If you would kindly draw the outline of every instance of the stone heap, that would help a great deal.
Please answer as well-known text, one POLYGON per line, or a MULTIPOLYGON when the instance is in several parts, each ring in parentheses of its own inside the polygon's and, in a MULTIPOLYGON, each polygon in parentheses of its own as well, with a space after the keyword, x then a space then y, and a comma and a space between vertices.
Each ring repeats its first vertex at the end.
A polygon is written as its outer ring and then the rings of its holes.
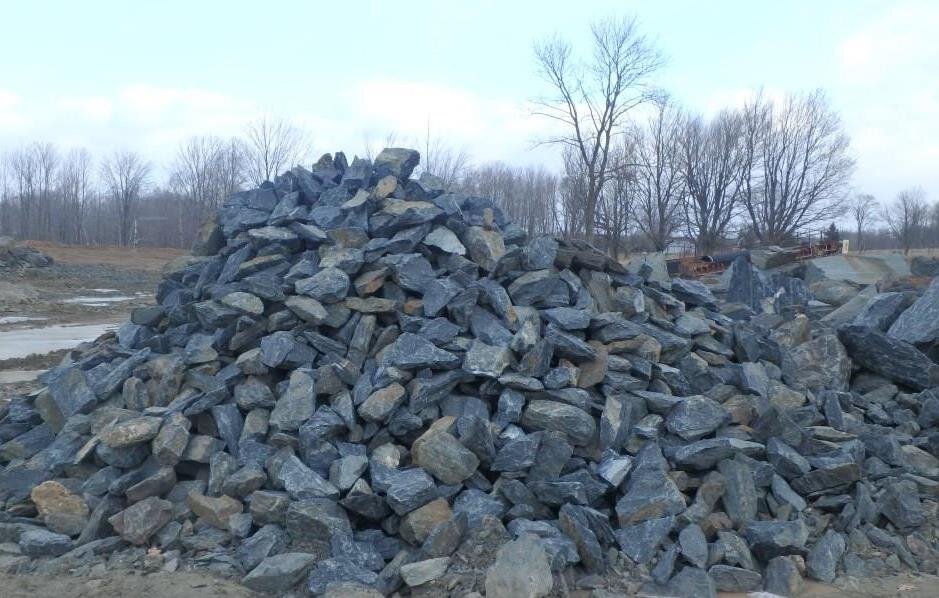
POLYGON ((0 269, 11 270, 21 270, 27 268, 40 268, 49 266, 53 264, 53 259, 35 248, 17 244, 11 237, 4 237, 0 236, 0 269))
POLYGON ((874 296, 840 329, 802 316, 759 318, 725 306, 697 280, 653 280, 648 266, 632 273, 585 244, 527 236, 486 199, 445 192, 440 180, 428 174, 409 179, 420 157, 412 150, 386 148, 373 162, 325 156, 310 169, 296 168, 255 190, 234 194, 202 230, 192 258, 170 265, 153 306, 137 309, 118 333, 44 375, 42 391, 12 400, 0 413, 0 566, 12 571, 89 570, 102 566, 203 568, 241 578, 250 589, 271 593, 456 595, 543 596, 554 589, 593 588, 675 596, 713 596, 717 590, 795 594, 804 575, 821 581, 907 570, 937 572, 939 369, 923 351, 937 339, 938 282, 913 303, 888 293, 874 296))

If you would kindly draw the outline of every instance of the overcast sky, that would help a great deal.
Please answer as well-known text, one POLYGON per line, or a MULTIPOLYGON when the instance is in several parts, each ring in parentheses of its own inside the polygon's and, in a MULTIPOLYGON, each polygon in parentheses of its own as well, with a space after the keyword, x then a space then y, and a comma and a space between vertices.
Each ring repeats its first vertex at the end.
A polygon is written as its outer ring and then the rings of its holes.
POLYGON ((589 22, 604 15, 634 14, 669 59, 657 82, 688 108, 707 113, 739 101, 760 85, 773 94, 824 88, 843 117, 858 164, 854 186, 886 200, 910 184, 924 186, 933 201, 939 198, 939 2, 850 0, 817 2, 564 0, 443 2, 391 1, 326 2, 102 1, 35 1, 4 4, 5 31, 0 38, 0 151, 37 139, 67 146, 85 146, 98 153, 117 147, 139 150, 157 163, 169 161, 180 141, 194 134, 234 135, 260 113, 282 115, 309 129, 316 151, 361 152, 367 138, 377 143, 393 130, 402 139, 423 136, 429 122, 433 135, 468 151, 474 161, 558 164, 552 152, 532 147, 545 123, 527 112, 526 102, 546 90, 533 67, 532 42, 556 31, 585 48, 589 22))

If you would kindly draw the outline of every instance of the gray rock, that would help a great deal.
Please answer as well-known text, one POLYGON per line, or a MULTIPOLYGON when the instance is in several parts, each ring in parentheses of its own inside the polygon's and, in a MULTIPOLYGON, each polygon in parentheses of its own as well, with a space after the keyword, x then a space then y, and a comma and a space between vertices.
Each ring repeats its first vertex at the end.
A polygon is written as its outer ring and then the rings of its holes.
POLYGON ((894 480, 889 482, 878 503, 880 512, 886 517, 900 530, 906 530, 916 528, 922 525, 926 520, 925 512, 919 498, 919 492, 914 482, 907 480, 894 480))
POLYGON ((782 369, 784 382, 795 388, 806 388, 812 390, 820 390, 824 389, 842 391, 848 389, 852 363, 847 352, 837 336, 831 334, 818 337, 813 340, 791 348, 783 354, 782 369))
POLYGON ((717 301, 713 294, 704 284, 699 281, 687 279, 676 278, 671 280, 671 290, 673 295, 678 299, 690 305, 701 306, 711 306, 716 305, 717 301))
POLYGON ((405 332, 399 336, 396 340, 388 349, 385 355, 385 361, 390 365, 403 369, 419 369, 424 368, 451 369, 459 366, 461 362, 460 358, 452 353, 438 348, 429 341, 416 334, 405 332))
POLYGON ((475 339, 470 346, 463 361, 462 369, 470 374, 492 378, 498 378, 511 363, 511 352, 507 347, 489 345, 475 339))
POLYGON ((666 426, 669 431, 688 441, 694 441, 714 432, 721 426, 730 422, 731 415, 718 403, 708 398, 701 396, 697 396, 683 399, 671 410, 666 420, 666 426))
POLYGON ((845 539, 841 534, 833 530, 829 529, 816 543, 809 551, 806 560, 806 571, 809 577, 823 582, 830 583, 834 581, 838 566, 846 548, 845 539))
POLYGON ((437 497, 437 490, 432 478, 422 468, 414 468, 394 473, 391 483, 386 492, 388 505, 399 515, 404 515, 425 504, 437 497))
POLYGON ((754 477, 749 467, 740 461, 736 460, 724 460, 719 463, 719 471, 724 476, 725 484, 725 491, 722 499, 726 511, 732 522, 738 527, 756 518, 758 507, 758 497, 754 481, 754 477))
POLYGON ((330 267, 319 271, 311 277, 299 280, 295 284, 296 292, 310 297, 322 303, 329 304, 339 302, 347 296, 351 283, 349 276, 346 272, 334 267, 330 267))
POLYGON ((905 386, 918 390, 939 386, 939 366, 910 344, 866 327, 854 326, 847 326, 839 329, 838 336, 848 351, 855 363, 873 372, 905 386))
POLYGON ((472 530, 480 527, 485 517, 489 516, 501 519, 507 509, 506 503, 498 498, 489 495, 475 488, 469 488, 458 495, 453 504, 453 512, 457 514, 462 513, 466 515, 468 529, 472 530))
POLYGON ((18 542, 20 548, 23 554, 30 557, 36 557, 59 556, 68 552, 73 548, 73 542, 67 535, 56 533, 40 528, 32 528, 24 530, 20 535, 18 542))
POLYGON ((438 557, 440 558, 431 559, 410 563, 402 566, 400 570, 401 577, 405 584, 411 587, 419 586, 434 580, 442 576, 446 571, 450 563, 450 557, 438 557))
POLYGON ((345 582, 350 582, 370 588, 375 586, 379 580, 378 574, 357 564, 347 557, 335 557, 317 562, 307 579, 307 590, 314 596, 324 595, 331 586, 336 586, 345 582))
POLYGON ((757 572, 741 568, 718 564, 713 566, 708 570, 708 574, 713 581, 716 589, 722 592, 751 592, 760 590, 763 584, 763 579, 761 574, 757 572))
POLYGON ((488 230, 478 226, 469 226, 463 234, 462 240, 467 249, 470 259, 487 271, 492 272, 496 265, 498 259, 505 255, 505 245, 502 235, 494 230, 488 230))
POLYGON ((877 294, 870 298, 852 322, 853 325, 862 326, 885 332, 887 331, 907 305, 906 297, 903 293, 895 292, 877 294))
POLYGON ((686 509, 686 500, 672 479, 663 471, 656 469, 635 470, 626 487, 625 492, 616 504, 615 508, 620 526, 624 526, 654 518, 660 518, 679 514, 686 509))
POLYGON ((270 415, 269 424, 275 431, 296 431, 313 416, 315 408, 316 380, 314 371, 309 369, 297 369, 291 373, 286 391, 277 401, 270 415))
POLYGON ((650 519, 631 525, 624 526, 614 532, 618 544, 622 552, 637 564, 648 564, 656 554, 660 545, 668 536, 674 525, 675 517, 669 517, 650 519))
POLYGON ((271 478, 295 500, 299 500, 319 498, 326 498, 335 499, 339 497, 339 489, 307 466, 295 455, 290 454, 281 460, 277 467, 271 473, 271 478))
POLYGON ((457 236, 449 229, 443 226, 435 226, 424 238, 422 242, 426 245, 438 248, 443 251, 459 255, 466 255, 466 248, 459 240, 457 236))
POLYGON ((415 441, 412 447, 412 458, 415 464, 420 466, 436 478, 445 484, 460 484, 474 473, 479 465, 479 460, 476 455, 461 444, 459 440, 449 433, 432 428, 415 441))
POLYGON ((705 570, 692 567, 685 567, 671 578, 664 588, 668 596, 678 598, 716 598, 717 595, 714 582, 705 570))
POLYGON ((275 555, 266 558, 241 580, 241 583, 253 591, 275 593, 284 593, 300 582, 317 560, 313 554, 295 552, 275 555))
POLYGON ((124 539, 132 544, 143 545, 158 530, 171 520, 173 516, 173 506, 171 502, 154 497, 149 497, 112 516, 108 520, 116 532, 124 539))
POLYGON ((554 431, 563 434, 575 445, 586 445, 593 441, 597 432, 595 420, 588 413, 574 406, 554 401, 540 400, 535 400, 529 402, 523 413, 521 420, 522 426, 528 429, 554 431))
POLYGON ((278 525, 266 524, 249 537, 242 541, 234 553, 234 558, 240 562, 242 567, 246 571, 251 571, 259 565, 266 558, 280 553, 286 548, 289 542, 289 535, 278 525))
POLYGON ((708 554, 708 544, 703 531, 699 525, 693 523, 684 527, 679 534, 678 538, 682 556, 691 564, 696 567, 702 568, 706 567, 708 554))
POLYGON ((764 581, 763 588, 766 592, 785 597, 793 597, 800 594, 802 586, 802 579, 797 566, 791 557, 787 556, 774 557, 769 561, 764 571, 764 581))
POLYGON ((890 327, 887 333, 888 337, 916 345, 927 345, 939 340, 939 278, 933 280, 922 296, 903 312, 890 327))
POLYGON ((407 180, 420 161, 420 154, 415 150, 403 148, 385 148, 375 157, 374 164, 375 176, 381 176, 390 175, 401 181, 407 180))
POLYGON ((586 510, 582 507, 566 504, 560 507, 559 516, 559 523, 562 530, 575 544, 582 562, 587 569, 593 573, 602 574, 607 570, 607 565, 602 548, 594 532, 591 528, 586 510))
POLYGON ((754 442, 742 440, 736 438, 723 437, 696 441, 681 447, 674 454, 673 459, 678 466, 696 470, 706 470, 711 468, 720 461, 732 457, 739 452, 750 457, 760 457, 764 452, 764 445, 754 442))
POLYGON ((757 558, 766 561, 778 556, 791 555, 805 555, 804 545, 808 537, 808 530, 802 519, 797 520, 784 522, 776 521, 750 521, 744 528, 743 533, 752 551, 757 558))
POLYGON ((491 598, 537 598, 547 595, 553 588, 553 578, 547 555, 538 538, 530 535, 525 535, 505 544, 498 551, 495 562, 487 571, 485 581, 486 597, 491 598))

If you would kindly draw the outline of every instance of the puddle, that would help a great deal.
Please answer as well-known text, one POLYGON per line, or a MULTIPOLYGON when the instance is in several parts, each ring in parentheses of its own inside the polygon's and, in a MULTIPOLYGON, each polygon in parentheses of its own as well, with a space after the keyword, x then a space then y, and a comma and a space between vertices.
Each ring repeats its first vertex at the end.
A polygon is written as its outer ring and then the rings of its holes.
POLYGON ((72 304, 76 304, 88 306, 103 306, 109 303, 123 302, 132 300, 136 297, 132 296, 117 295, 119 296, 80 296, 62 300, 61 303, 72 304))
POLYGON ((4 316, 0 318, 0 325, 39 321, 43 321, 47 319, 43 317, 19 316, 4 316))
POLYGON ((37 379, 39 375, 45 372, 47 370, 7 370, 5 371, 0 371, 0 384, 12 384, 32 381, 37 379))
POLYGON ((43 354, 59 350, 72 348, 83 342, 91 341, 107 331, 116 329, 119 324, 114 323, 102 324, 67 326, 55 326, 6 331, 0 332, 0 360, 20 358, 33 354, 43 354))
POLYGON ((90 292, 106 294, 116 293, 121 292, 117 289, 97 288, 88 289, 89 293, 90 292))

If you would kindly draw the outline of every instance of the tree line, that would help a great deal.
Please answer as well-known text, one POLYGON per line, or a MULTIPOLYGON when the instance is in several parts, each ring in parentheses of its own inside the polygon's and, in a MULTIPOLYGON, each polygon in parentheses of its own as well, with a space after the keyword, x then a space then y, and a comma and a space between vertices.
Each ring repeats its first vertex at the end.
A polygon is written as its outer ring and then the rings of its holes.
MULTIPOLYGON (((591 28, 590 47, 576 49, 557 35, 535 43, 534 56, 546 92, 535 100, 533 114, 545 118, 545 129, 553 132, 539 141, 558 147, 563 166, 559 171, 495 163, 473 164, 466 149, 454 149, 428 132, 423 140, 402 141, 389 134, 382 146, 413 145, 423 152, 422 168, 441 177, 452 190, 492 197, 509 218, 532 233, 552 233, 586 240, 618 256, 635 250, 713 252, 737 245, 795 244, 806 234, 817 234, 834 221, 854 221, 854 247, 890 244, 907 249, 939 243, 939 206, 930 206, 922 189, 904 190, 895 201, 882 205, 869 195, 851 195, 850 183, 855 164, 842 120, 822 90, 777 97, 758 92, 740 107, 728 107, 708 116, 689 111, 651 81, 665 60, 632 18, 599 20, 591 28)), ((32 143, 0 155, 0 234, 78 244, 143 244, 187 247, 202 220, 232 192, 270 180, 288 167, 311 162, 310 134, 286 120, 266 117, 250 123, 239 138, 194 137, 181 144, 170 164, 159 170, 139 152, 120 150, 97 158, 84 148, 64 150, 50 143, 32 143)), ((365 158, 381 148, 366 139, 365 158)))

